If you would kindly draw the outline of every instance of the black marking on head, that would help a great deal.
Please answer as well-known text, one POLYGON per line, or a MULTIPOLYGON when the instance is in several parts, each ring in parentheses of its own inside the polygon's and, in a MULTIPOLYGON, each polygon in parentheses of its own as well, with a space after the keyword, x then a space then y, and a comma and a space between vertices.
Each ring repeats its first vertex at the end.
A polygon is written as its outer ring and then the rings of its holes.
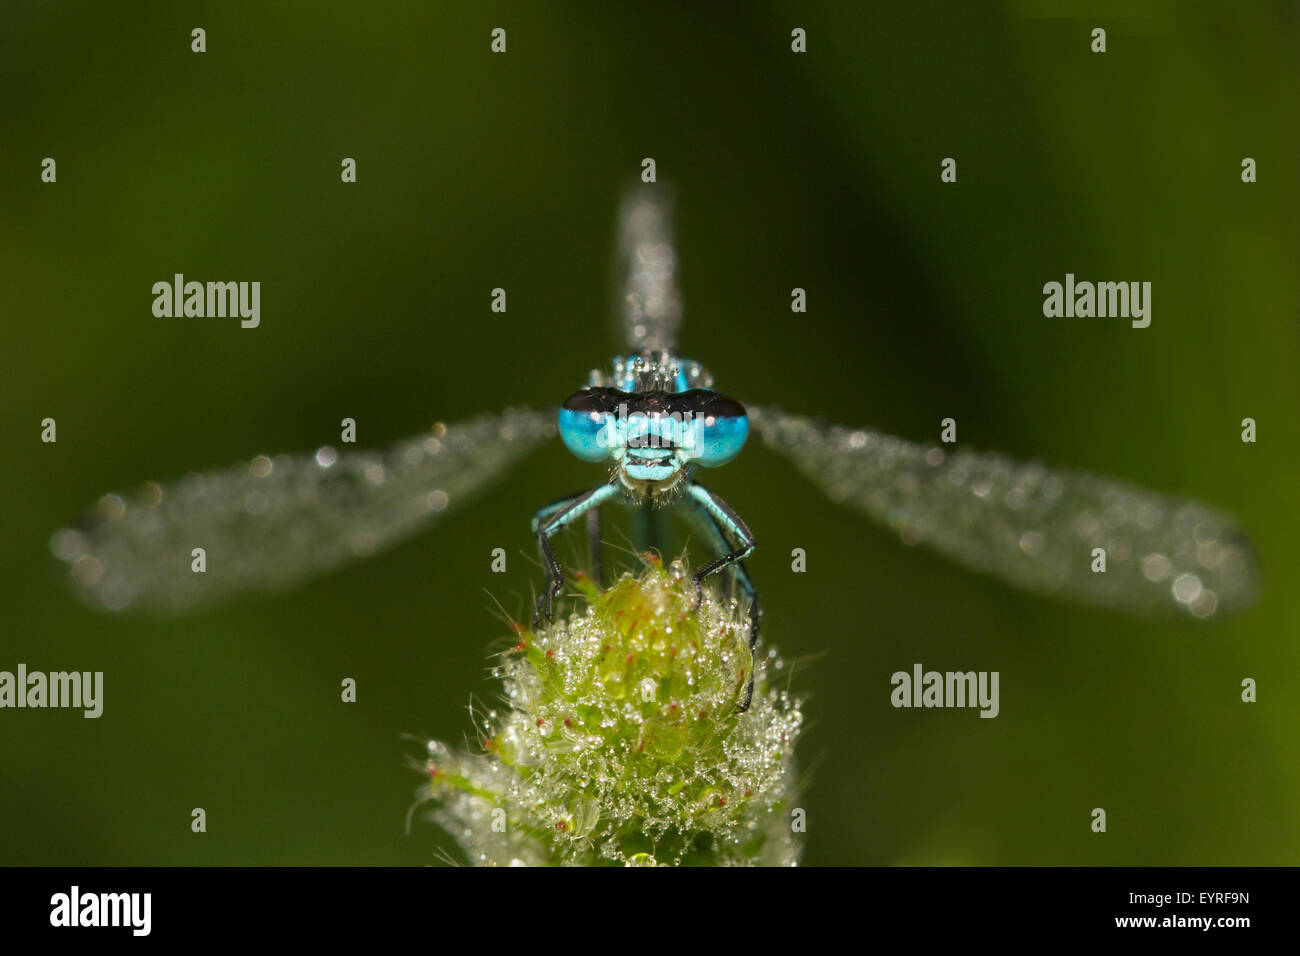
POLYGON ((563 405, 566 409, 583 412, 619 413, 622 405, 626 414, 649 417, 676 414, 684 416, 746 417, 747 412, 739 401, 709 389, 694 389, 678 392, 660 390, 656 391, 631 393, 610 387, 589 387, 570 396, 563 405))
POLYGON ((721 393, 706 389, 693 389, 678 393, 674 393, 671 397, 673 401, 671 410, 684 414, 689 412, 693 417, 742 418, 747 416, 746 410, 740 402, 721 393))
POLYGON ((626 402, 633 397, 629 393, 610 387, 589 386, 570 396, 563 404, 563 409, 584 413, 617 413, 619 405, 626 402))

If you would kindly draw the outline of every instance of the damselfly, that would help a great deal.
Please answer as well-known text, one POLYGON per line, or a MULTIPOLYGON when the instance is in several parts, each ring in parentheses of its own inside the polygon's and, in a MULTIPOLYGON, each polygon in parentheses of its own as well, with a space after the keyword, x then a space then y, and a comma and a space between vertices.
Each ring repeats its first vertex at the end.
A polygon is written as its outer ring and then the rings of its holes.
POLYGON ((1023 588, 1138 612, 1174 612, 1201 618, 1245 608, 1253 597, 1256 576, 1251 548, 1229 515, 1204 505, 1089 474, 824 423, 766 406, 746 406, 714 390, 713 377, 700 363, 677 356, 674 343, 682 312, 668 206, 659 186, 648 185, 628 194, 621 209, 620 250, 624 279, 622 322, 628 351, 555 410, 511 410, 444 427, 381 451, 320 449, 313 455, 260 456, 229 469, 196 473, 168 485, 149 483, 131 496, 106 495, 78 526, 55 533, 51 548, 92 603, 115 610, 138 606, 176 609, 241 590, 281 587, 390 546, 426 527, 557 433, 578 457, 610 466, 608 480, 539 510, 532 521, 547 578, 535 613, 549 616, 564 581, 550 538, 580 515, 593 522, 603 504, 622 498, 649 508, 677 501, 686 506, 716 554, 694 574, 698 596, 704 578, 725 568, 748 599, 750 646, 758 634, 759 604, 744 563, 756 540, 741 517, 697 481, 698 469, 722 465, 738 455, 751 429, 831 497, 891 526, 907 544, 923 543, 967 567, 1023 588), (209 560, 204 574, 192 571, 192 549, 202 546, 209 560))

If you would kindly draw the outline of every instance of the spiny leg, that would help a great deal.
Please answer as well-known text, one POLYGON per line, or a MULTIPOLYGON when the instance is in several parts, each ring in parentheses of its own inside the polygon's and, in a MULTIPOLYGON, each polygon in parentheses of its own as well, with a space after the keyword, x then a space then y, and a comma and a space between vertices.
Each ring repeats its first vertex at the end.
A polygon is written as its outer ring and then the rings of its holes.
POLYGON ((605 484, 591 490, 561 499, 542 508, 533 516, 532 527, 537 536, 546 579, 543 590, 537 599, 533 622, 535 628, 540 622, 542 617, 551 618, 555 599, 563 589, 563 573, 551 547, 550 539, 554 534, 574 520, 600 505, 618 490, 618 485, 605 484))
POLYGON ((730 568, 734 580, 749 599, 749 646, 753 663, 740 713, 748 710, 752 700, 757 664, 754 654, 758 638, 761 609, 757 593, 743 561, 753 550, 756 544, 754 537, 743 520, 724 502, 693 480, 687 489, 696 507, 700 525, 724 554, 697 571, 693 577, 697 593, 696 608, 703 600, 702 582, 708 576, 724 568, 730 568), (733 548, 732 540, 739 546, 733 548))
MULTIPOLYGON (((743 702, 739 709, 742 714, 749 709, 754 689, 757 665, 754 655, 760 627, 761 613, 760 602, 755 588, 743 561, 737 561, 730 565, 734 580, 748 598, 749 634, 748 644, 753 662, 743 702)), ((710 512, 698 503, 692 502, 697 526, 711 541, 716 549, 724 552, 731 547, 720 525, 710 512)))
POLYGON ((697 590, 697 605, 702 599, 702 582, 706 577, 747 557, 754 549, 756 542, 751 531, 736 512, 697 482, 691 480, 687 487, 688 494, 709 516, 717 525, 724 542, 724 547, 733 547, 731 542, 735 542, 734 548, 703 567, 694 574, 693 581, 697 590))
MULTIPOLYGON (((712 513, 696 501, 692 501, 694 522, 696 526, 709 540, 711 545, 715 550, 727 553, 731 546, 722 527, 712 513)), ((757 592, 743 560, 736 560, 730 567, 733 579, 751 603, 751 646, 757 636, 758 622, 761 613, 758 609, 758 601, 757 592)))

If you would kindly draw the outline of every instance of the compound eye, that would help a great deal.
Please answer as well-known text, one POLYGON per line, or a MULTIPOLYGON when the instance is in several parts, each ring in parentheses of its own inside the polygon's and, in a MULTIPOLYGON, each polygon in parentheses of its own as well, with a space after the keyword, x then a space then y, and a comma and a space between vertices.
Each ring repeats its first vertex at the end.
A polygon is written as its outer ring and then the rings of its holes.
POLYGON ((629 396, 617 389, 601 387, 583 389, 568 398, 559 411, 558 422, 561 438, 570 451, 585 462, 601 462, 611 457, 612 449, 617 446, 617 430, 614 418, 619 404, 626 401, 629 396))
POLYGON ((727 396, 707 390, 697 389, 681 394, 683 412, 690 411, 694 422, 693 435, 694 439, 693 460, 704 467, 716 467, 726 463, 739 454, 747 439, 749 428, 747 414, 741 403, 727 396))
POLYGON ((720 393, 713 392, 701 405, 701 412, 705 417, 707 426, 709 418, 718 419, 739 419, 747 421, 747 413, 743 405, 738 401, 720 393))

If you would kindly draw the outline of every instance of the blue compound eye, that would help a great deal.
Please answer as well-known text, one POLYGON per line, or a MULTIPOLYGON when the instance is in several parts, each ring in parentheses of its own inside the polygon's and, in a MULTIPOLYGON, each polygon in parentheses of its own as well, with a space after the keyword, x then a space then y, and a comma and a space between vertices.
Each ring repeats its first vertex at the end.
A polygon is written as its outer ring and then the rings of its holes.
POLYGON ((587 462, 599 462, 608 460, 619 443, 616 417, 620 404, 626 405, 630 395, 614 388, 586 388, 569 397, 559 411, 558 420, 560 435, 564 443, 575 456, 587 462))
POLYGON ((691 415, 693 447, 689 451, 690 459, 705 467, 715 467, 727 463, 739 453, 745 444, 749 430, 747 414, 741 403, 724 395, 704 389, 695 389, 674 396, 674 410, 691 415))

